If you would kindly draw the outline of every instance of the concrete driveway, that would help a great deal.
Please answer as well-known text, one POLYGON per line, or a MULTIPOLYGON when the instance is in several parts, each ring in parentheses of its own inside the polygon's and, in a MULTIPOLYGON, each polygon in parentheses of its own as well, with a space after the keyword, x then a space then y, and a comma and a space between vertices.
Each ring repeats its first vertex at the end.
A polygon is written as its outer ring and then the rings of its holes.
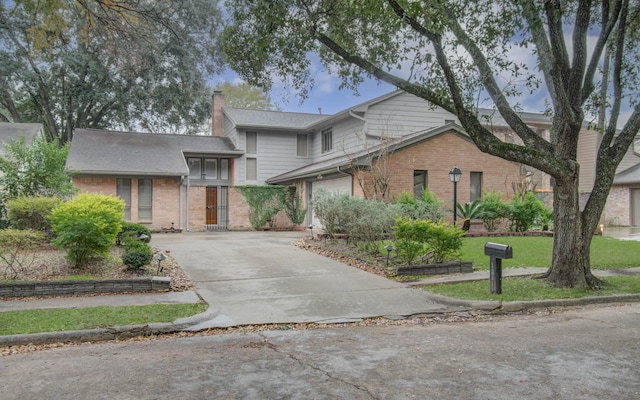
POLYGON ((194 330, 210 327, 222 327, 253 324, 261 324, 314 322, 323 323, 358 320, 364 318, 382 316, 391 317, 457 311, 462 307, 437 302, 436 298, 423 291, 360 270, 296 247, 291 243, 306 234, 300 232, 205 232, 207 233, 157 234, 153 236, 152 245, 169 251, 195 284, 197 293, 210 305, 211 320, 193 327, 194 330))

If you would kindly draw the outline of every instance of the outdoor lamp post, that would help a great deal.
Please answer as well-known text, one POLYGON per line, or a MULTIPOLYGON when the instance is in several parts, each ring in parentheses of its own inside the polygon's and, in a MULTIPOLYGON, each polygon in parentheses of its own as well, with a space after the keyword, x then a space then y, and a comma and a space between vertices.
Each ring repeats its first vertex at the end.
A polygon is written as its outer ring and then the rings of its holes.
POLYGON ((449 173, 450 179, 454 186, 453 203, 453 224, 456 225, 457 215, 457 184, 461 178, 462 172, 457 166, 454 166, 452 170, 449 173))

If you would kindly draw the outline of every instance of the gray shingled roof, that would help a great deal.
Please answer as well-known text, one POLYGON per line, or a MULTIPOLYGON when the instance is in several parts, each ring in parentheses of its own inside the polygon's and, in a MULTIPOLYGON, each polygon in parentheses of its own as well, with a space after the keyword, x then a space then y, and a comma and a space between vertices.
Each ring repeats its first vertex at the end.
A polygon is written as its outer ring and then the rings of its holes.
POLYGON ((267 127, 279 130, 305 130, 311 125, 331 116, 329 115, 315 114, 260 110, 230 108, 224 107, 223 110, 226 116, 239 128, 262 128, 267 127))
POLYGON ((622 185, 635 184, 640 183, 640 164, 631 167, 615 175, 613 183, 615 185, 622 185))
POLYGON ((123 132, 87 129, 78 129, 74 133, 66 166, 67 170, 81 174, 104 175, 184 176, 188 174, 188 168, 183 154, 188 153, 206 155, 218 155, 237 156, 244 153, 240 150, 236 149, 230 139, 221 137, 123 132))
POLYGON ((43 128, 41 124, 37 123, 14 123, 0 122, 0 155, 5 154, 5 150, 4 145, 19 139, 24 134, 26 144, 31 144, 35 136, 41 133, 43 128))
MULTIPOLYGON (((363 165, 367 163, 367 155, 372 153, 374 157, 383 145, 377 145, 372 148, 362 150, 356 154, 348 155, 343 155, 319 162, 307 165, 267 179, 267 183, 274 184, 290 184, 296 180, 315 177, 320 175, 324 177, 336 174, 342 174, 353 164, 363 165)), ((439 127, 430 129, 410 134, 391 144, 389 148, 393 152, 415 144, 432 138, 445 133, 453 133, 467 140, 471 140, 461 127, 454 123, 450 123, 439 127)))

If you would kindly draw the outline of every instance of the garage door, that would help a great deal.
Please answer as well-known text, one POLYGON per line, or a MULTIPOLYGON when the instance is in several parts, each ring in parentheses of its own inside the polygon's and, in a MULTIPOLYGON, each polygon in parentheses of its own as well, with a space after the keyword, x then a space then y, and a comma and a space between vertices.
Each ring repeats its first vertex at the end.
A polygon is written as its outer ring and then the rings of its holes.
MULTIPOLYGON (((311 197, 320 190, 324 190, 330 193, 337 193, 341 194, 352 195, 352 177, 348 176, 334 179, 325 179, 311 183, 311 188, 310 193, 311 197)), ((322 223, 317 218, 313 212, 312 214, 312 224, 314 228, 322 229, 322 223)), ((311 204, 313 204, 313 200, 311 200, 311 204)))

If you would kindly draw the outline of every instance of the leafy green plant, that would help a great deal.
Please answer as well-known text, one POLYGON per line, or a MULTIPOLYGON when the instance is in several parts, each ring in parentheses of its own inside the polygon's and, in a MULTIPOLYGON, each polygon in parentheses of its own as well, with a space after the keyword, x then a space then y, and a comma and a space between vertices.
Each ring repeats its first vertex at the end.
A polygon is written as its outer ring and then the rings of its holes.
POLYGON ((321 222, 326 233, 330 235, 333 235, 345 232, 345 227, 351 217, 348 210, 352 197, 344 194, 330 193, 324 190, 319 190, 314 194, 313 205, 313 209, 316 216, 321 222))
POLYGON ((303 207, 302 199, 300 195, 296 191, 295 187, 286 188, 284 206, 285 212, 288 217, 291 221, 293 225, 297 226, 302 225, 306 216, 307 209, 303 207))
POLYGON ((456 204, 457 211, 464 221, 462 229, 467 232, 470 228, 470 223, 471 219, 477 218, 481 215, 482 211, 482 200, 478 199, 472 202, 468 202, 463 205, 459 203, 456 204))
POLYGON ((17 229, 33 229, 44 233, 48 235, 52 234, 51 222, 48 218, 51 213, 62 201, 56 197, 48 197, 40 196, 28 197, 24 196, 18 198, 12 199, 7 202, 7 214, 10 225, 17 229))
MULTIPOLYGON (((437 263, 441 263, 450 259, 456 259, 459 255, 463 244, 462 239, 464 232, 460 229, 443 222, 436 223, 426 220, 422 220, 414 221, 407 218, 401 218, 396 220, 394 232, 398 249, 407 248, 413 251, 418 250, 418 244, 422 246, 424 251, 433 251, 432 262, 437 263), (413 245, 406 242, 414 242, 417 244, 413 245)), ((404 255, 400 254, 405 260, 410 258, 411 254, 404 255)))
POLYGON ((401 217, 406 217, 417 220, 427 219, 435 222, 441 220, 444 216, 444 211, 442 207, 443 203, 439 200, 437 198, 434 193, 427 189, 422 191, 422 198, 415 199, 412 193, 404 192, 393 202, 396 212, 396 216, 401 217))
POLYGON ((138 270, 151 263, 153 256, 152 250, 148 244, 140 240, 133 238, 129 238, 125 246, 125 252, 122 257, 122 262, 131 269, 138 270))
POLYGON ((507 214, 507 206, 502 200, 502 195, 498 192, 488 192, 484 194, 484 198, 482 202, 482 207, 479 216, 482 220, 486 230, 489 232, 495 232, 500 225, 507 214))
POLYGON ((531 229, 544 211, 545 208, 542 202, 536 198, 534 192, 528 192, 523 197, 525 198, 515 197, 507 206, 507 215, 510 222, 510 229, 517 232, 524 232, 531 229))
POLYGON ((10 279, 16 279, 20 271, 29 267, 35 261, 35 254, 33 250, 45 243, 45 236, 41 231, 30 230, 4 229, 0 231, 0 261, 2 261, 3 277, 10 279))
POLYGON ((537 219, 537 223, 543 231, 548 231, 553 221, 553 213, 552 209, 548 208, 549 207, 543 207, 537 219))
POLYGON ((121 229, 124 212, 124 201, 118 198, 101 194, 80 194, 75 198, 60 205, 52 212, 50 218, 53 229, 57 236, 53 241, 54 246, 67 251, 67 257, 74 267, 79 267, 85 264, 93 257, 106 255, 111 247, 115 243, 117 235, 121 229))
POLYGON ((248 216, 251 224, 254 229, 263 229, 268 223, 272 223, 278 212, 284 208, 285 196, 285 187, 281 186, 259 186, 250 185, 246 186, 236 186, 236 188, 245 198, 249 206, 248 216))
POLYGON ((149 228, 141 224, 131 222, 127 221, 122 221, 122 225, 121 230, 118 235, 118 241, 122 242, 126 242, 127 238, 135 238, 139 240, 141 235, 145 235, 148 237, 142 241, 146 243, 149 243, 151 239, 151 232, 149 228))

